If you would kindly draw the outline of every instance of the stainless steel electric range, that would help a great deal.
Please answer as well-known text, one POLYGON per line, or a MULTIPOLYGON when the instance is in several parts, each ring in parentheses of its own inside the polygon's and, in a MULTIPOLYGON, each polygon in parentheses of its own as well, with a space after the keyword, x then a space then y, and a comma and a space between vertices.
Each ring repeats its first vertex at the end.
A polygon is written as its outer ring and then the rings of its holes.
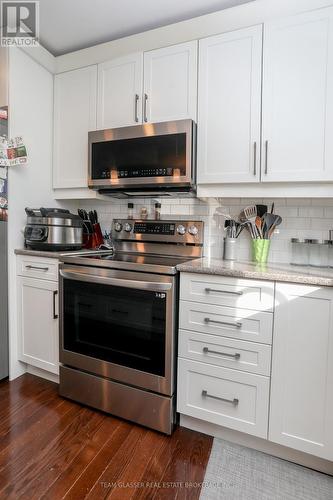
POLYGON ((92 255, 63 257, 60 267, 60 386, 60 395, 168 434, 172 432, 175 421, 176 360, 178 317, 178 285, 177 264, 202 256, 203 240, 203 221, 174 221, 114 220, 112 226, 113 252, 98 252, 92 255))

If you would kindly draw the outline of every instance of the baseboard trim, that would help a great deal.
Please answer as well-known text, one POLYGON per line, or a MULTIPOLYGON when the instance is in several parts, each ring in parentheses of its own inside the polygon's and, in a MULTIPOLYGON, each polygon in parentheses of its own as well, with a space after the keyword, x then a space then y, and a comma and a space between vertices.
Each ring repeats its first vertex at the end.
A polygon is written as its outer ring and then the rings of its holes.
POLYGON ((42 369, 35 367, 31 365, 27 364, 27 373, 43 378, 55 383, 59 384, 59 375, 54 374, 42 369))
POLYGON ((180 426, 229 441, 246 447, 254 449, 297 464, 328 474, 333 476, 333 462, 329 461, 277 444, 271 442, 257 437, 252 436, 220 426, 203 421, 202 420, 180 414, 180 426))

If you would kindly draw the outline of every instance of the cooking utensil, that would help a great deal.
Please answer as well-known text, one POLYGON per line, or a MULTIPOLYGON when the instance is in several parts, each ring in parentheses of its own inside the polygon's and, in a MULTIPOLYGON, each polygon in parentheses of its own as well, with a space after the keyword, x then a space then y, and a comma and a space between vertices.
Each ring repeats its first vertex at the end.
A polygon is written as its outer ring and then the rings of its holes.
POLYGON ((274 207, 275 205, 273 201, 271 208, 271 214, 275 213, 274 212, 274 207))
POLYGON ((254 206, 249 206, 243 209, 244 214, 247 220, 252 220, 254 221, 257 216, 257 209, 256 205, 252 205, 254 206))
POLYGON ((264 214, 267 213, 268 208, 267 205, 256 205, 257 210, 257 214, 260 218, 263 217, 264 214))
POLYGON ((263 237, 268 239, 273 233, 277 225, 281 224, 282 220, 282 217, 278 215, 275 215, 271 213, 267 213, 262 217, 263 222, 262 229, 263 233, 263 237))
POLYGON ((261 217, 257 216, 255 220, 255 223, 259 233, 261 239, 262 237, 263 239, 262 226, 262 221, 261 217))

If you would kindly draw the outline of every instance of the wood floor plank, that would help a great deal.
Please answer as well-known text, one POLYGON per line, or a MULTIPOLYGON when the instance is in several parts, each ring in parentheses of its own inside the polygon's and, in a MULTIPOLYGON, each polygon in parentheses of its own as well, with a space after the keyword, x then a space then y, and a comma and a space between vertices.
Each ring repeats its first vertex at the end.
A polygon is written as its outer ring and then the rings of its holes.
POLYGON ((99 428, 89 441, 86 442, 72 461, 55 481, 51 484, 49 486, 47 490, 41 498, 41 500, 45 500, 63 498, 70 489, 85 471, 87 467, 104 446, 106 442, 119 426, 122 422, 110 416, 106 418, 99 428))
POLYGON ((168 438, 156 432, 149 431, 144 438, 139 449, 137 451, 132 457, 124 471, 117 480, 118 486, 106 495, 102 495, 101 498, 109 498, 113 500, 129 500, 133 498, 137 489, 141 489, 145 488, 142 478, 153 457, 164 445, 168 438))
POLYGON ((62 419, 67 412, 72 410, 75 413, 74 407, 71 403, 56 397, 47 402, 26 419, 17 423, 14 422, 9 432, 0 437, 0 472, 6 463, 9 455, 14 462, 17 456, 23 448, 30 445, 35 446, 36 440, 43 436, 46 431, 53 430, 56 436, 59 432, 63 421, 62 419))
MULTIPOLYGON (((98 500, 103 497, 102 495, 102 483, 116 482, 121 475, 133 456, 138 452, 144 438, 148 431, 140 426, 133 426, 133 427, 123 444, 120 447, 115 453, 106 468, 98 479, 86 498, 90 500, 98 500)), ((105 495, 107 497, 107 490, 105 495)))
POLYGON ((134 494, 133 498, 136 500, 151 500, 155 495, 160 486, 161 480, 165 471, 169 464, 173 459, 175 449, 183 443, 184 447, 186 442, 183 438, 183 429, 178 428, 170 437, 166 438, 165 442, 161 449, 156 453, 155 453, 144 474, 141 479, 141 481, 148 485, 146 488, 138 489, 134 494))
POLYGON ((177 499, 194 500, 199 497, 200 487, 189 488, 163 487, 163 482, 199 483, 203 480, 213 438, 179 427, 171 436, 167 436, 88 408, 58 396, 56 384, 26 374, 12 382, 4 381, 0 382, 0 500, 38 500, 68 500, 95 499, 128 500, 177 499), (118 485, 131 486, 122 488, 118 485), (130 487, 135 484, 140 487, 130 487))
POLYGON ((120 422, 120 425, 106 441, 104 445, 79 478, 79 480, 75 482, 64 497, 69 500, 75 500, 85 498, 108 465, 116 453, 116 452, 126 440, 131 431, 132 425, 126 422, 120 422))
POLYGON ((66 404, 66 401, 61 401, 56 412, 52 412, 43 419, 37 422, 30 431, 28 430, 15 440, 13 444, 8 446, 0 455, 2 466, 0 470, 0 492, 8 486, 21 477, 25 474, 26 469, 32 461, 40 461, 44 449, 56 438, 61 435, 61 431, 69 425, 77 416, 79 409, 66 404))
POLYGON ((105 417, 98 413, 84 408, 81 414, 77 416, 61 435, 48 446, 38 460, 30 463, 29 467, 25 470, 21 484, 17 484, 16 491, 21 495, 32 500, 37 500, 44 494, 45 488, 45 484, 51 484, 71 462, 73 458, 82 447, 84 442, 91 439, 95 433, 100 427, 105 417))

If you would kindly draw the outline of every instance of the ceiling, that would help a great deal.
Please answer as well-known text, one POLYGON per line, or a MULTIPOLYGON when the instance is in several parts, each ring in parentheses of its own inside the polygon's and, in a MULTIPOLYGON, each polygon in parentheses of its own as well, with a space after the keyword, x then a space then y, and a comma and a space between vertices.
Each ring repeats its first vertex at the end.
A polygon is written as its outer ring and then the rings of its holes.
POLYGON ((54 55, 59 55, 94 45, 163 26, 248 2, 252 0, 40 0, 40 40, 42 45, 54 55))

